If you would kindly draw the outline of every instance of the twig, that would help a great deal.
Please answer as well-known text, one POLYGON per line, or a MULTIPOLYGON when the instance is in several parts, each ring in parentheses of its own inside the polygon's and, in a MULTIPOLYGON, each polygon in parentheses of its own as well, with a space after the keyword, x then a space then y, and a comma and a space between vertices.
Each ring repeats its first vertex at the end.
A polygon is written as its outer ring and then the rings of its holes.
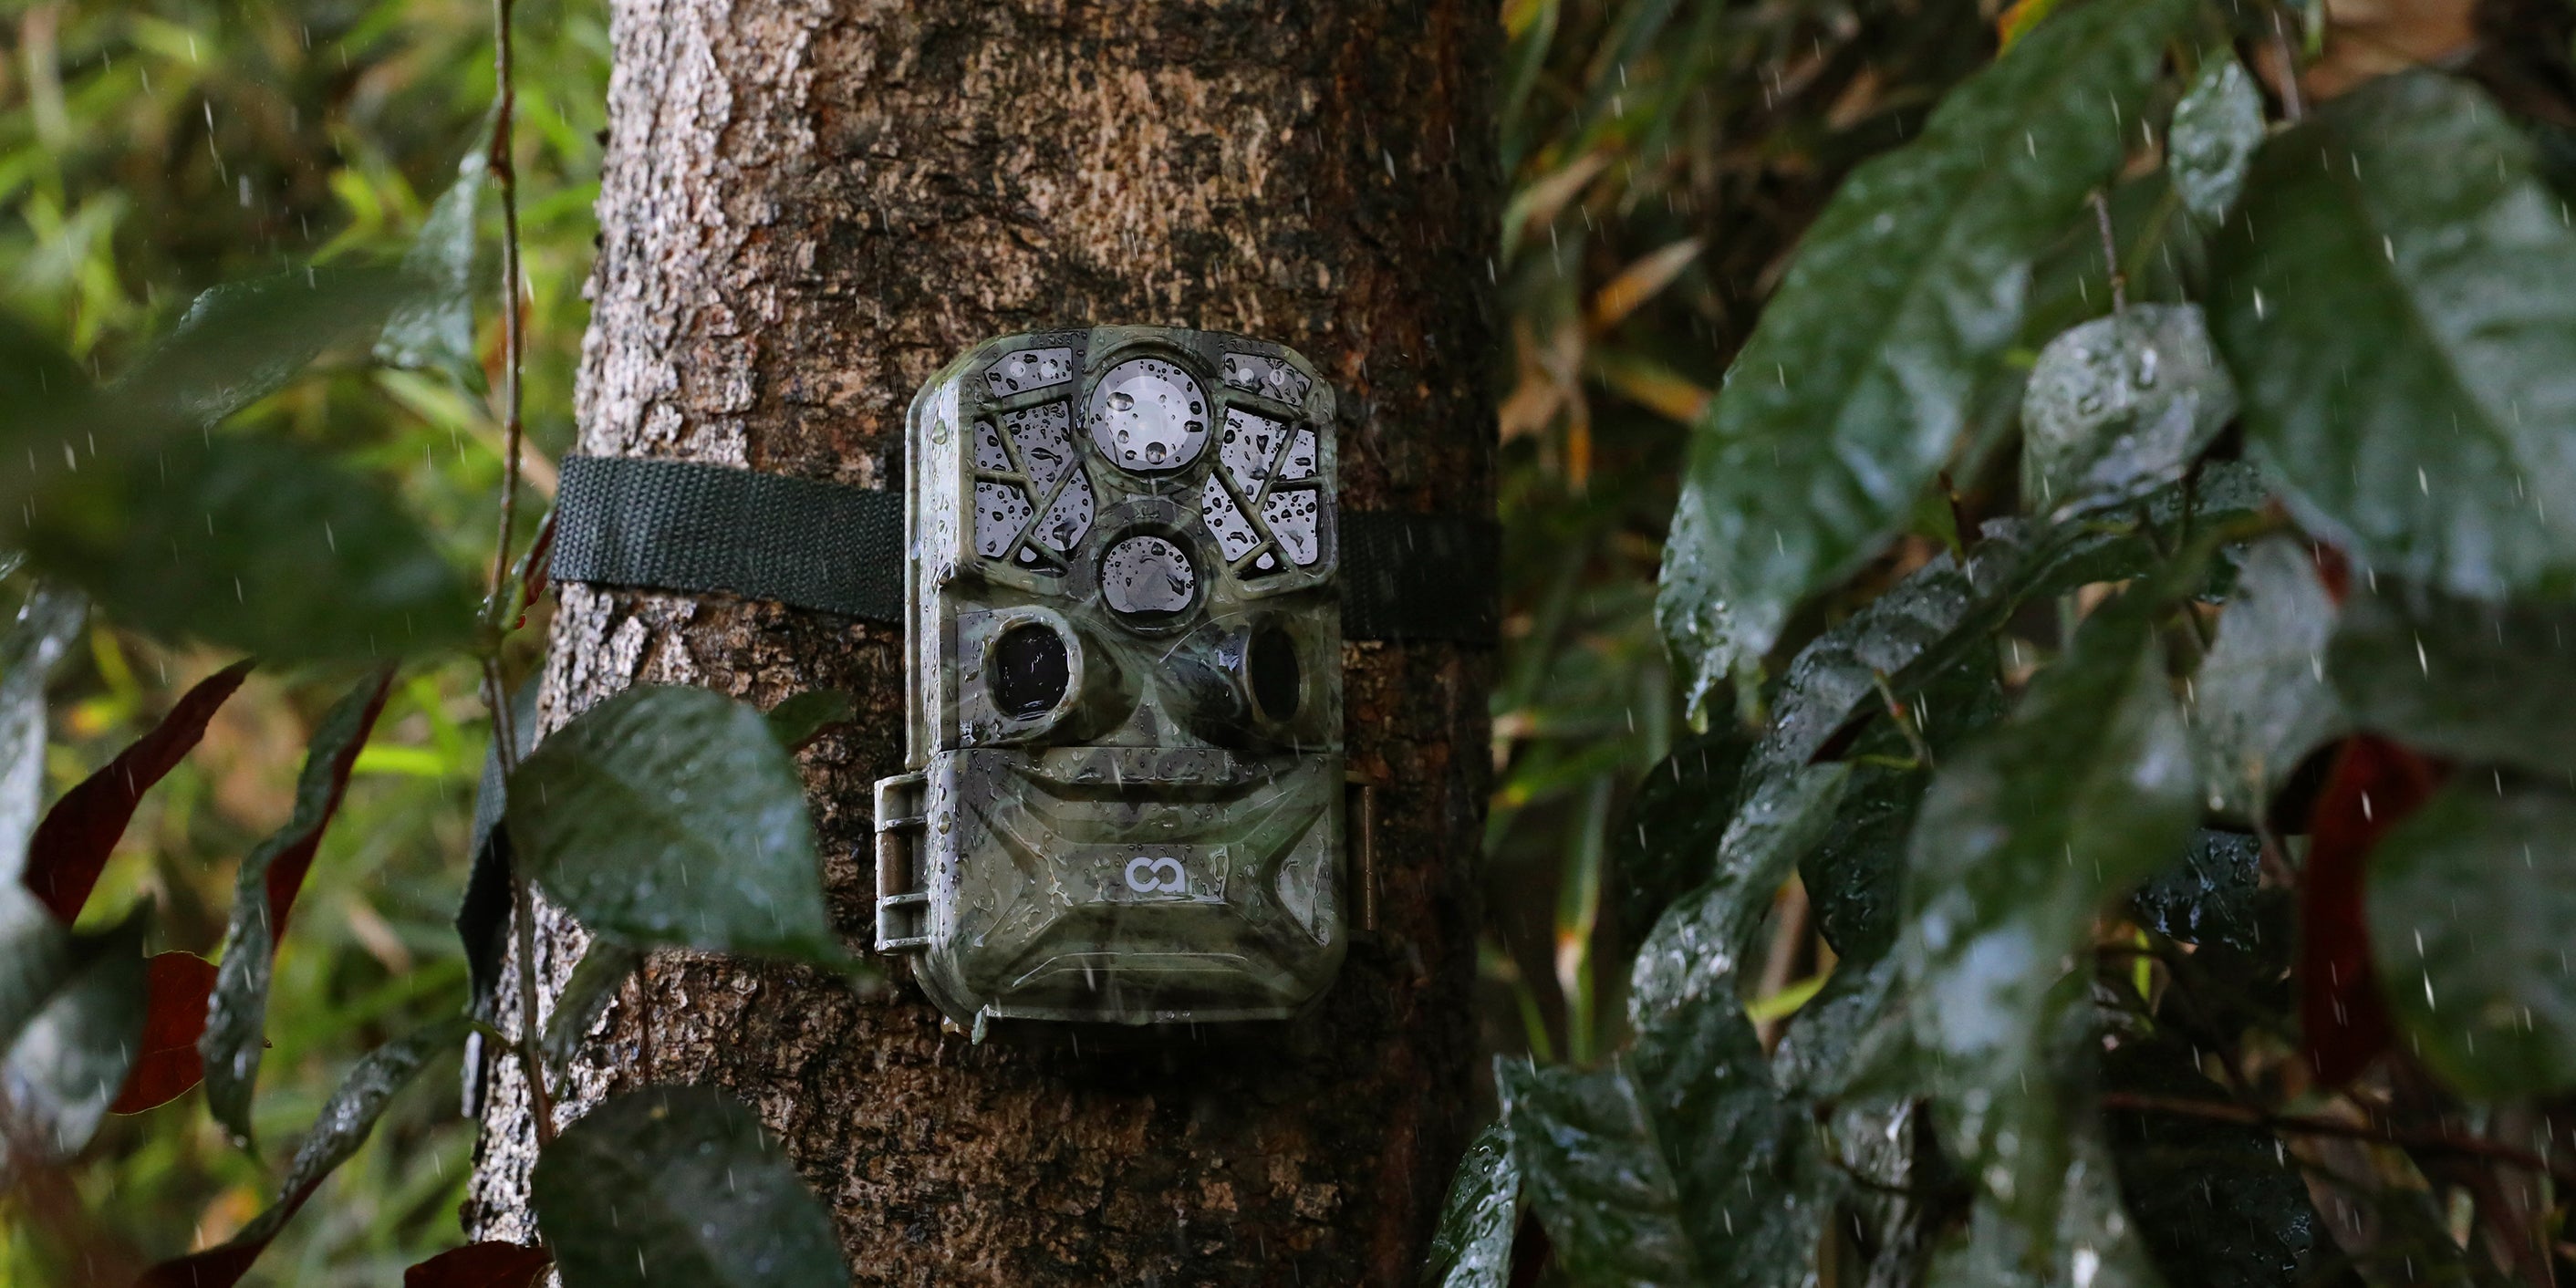
POLYGON ((2297 52, 2289 38, 2286 20, 2282 9, 2276 6, 2272 11, 2273 35, 2277 54, 2283 64, 2281 89, 2285 119, 2295 124, 2304 118, 2305 108, 2300 78, 2302 70, 2297 52))
POLYGON ((487 158, 488 172, 494 177, 502 206, 502 412, 504 435, 504 466, 497 542, 490 576, 489 623, 496 626, 506 609, 502 600, 509 568, 524 436, 521 378, 525 336, 520 309, 521 271, 515 171, 512 149, 515 103, 512 22, 514 0, 494 0, 496 53, 496 107, 487 158))
POLYGON ((1907 743, 1918 765, 1925 768, 1938 768, 1933 753, 1919 728, 1914 709, 1894 695, 1887 672, 1873 668, 1873 681, 1887 714, 1907 743))
POLYGON ((2106 195, 2098 189, 2091 194, 2091 203, 2095 213, 2115 314, 2124 313, 2127 307, 2126 288, 2126 274, 2119 258, 2112 216, 2106 195))
POLYGON ((2484 1158, 2510 1164, 2537 1175, 2560 1176, 2542 1156, 2497 1141, 2442 1132, 2416 1132, 2305 1115, 2279 1115, 2246 1105, 2171 1096, 2106 1092, 2100 1099, 2104 1109, 2176 1116, 2234 1123, 2274 1131, 2326 1136, 2394 1146, 2413 1152, 2446 1153, 2484 1158))
MULTIPOLYGON (((494 0, 496 100, 487 164, 499 191, 503 217, 501 271, 503 468, 497 537, 484 611, 483 691, 492 716, 499 765, 505 782, 516 770, 518 744, 513 711, 499 663, 499 642, 515 590, 527 583, 510 579, 512 542, 524 446, 522 380, 525 335, 521 309, 521 265, 512 143, 515 113, 513 21, 514 0, 494 0)), ((516 957, 515 977, 519 1016, 517 1055, 528 1091, 534 1135, 541 1150, 554 1138, 553 1114, 540 1049, 534 927, 534 896, 530 880, 515 854, 510 874, 516 957)))

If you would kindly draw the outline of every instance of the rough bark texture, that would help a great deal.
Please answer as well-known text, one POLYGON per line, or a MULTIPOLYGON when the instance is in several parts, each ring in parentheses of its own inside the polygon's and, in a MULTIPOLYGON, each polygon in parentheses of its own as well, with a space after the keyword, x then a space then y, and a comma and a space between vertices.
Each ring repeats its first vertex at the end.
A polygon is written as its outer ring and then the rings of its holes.
MULTIPOLYGON (((1496 39, 1490 4, 1465 0, 1161 0, 1137 4, 613 0, 616 71, 580 411, 583 452, 697 459, 878 487, 899 478, 900 420, 911 391, 948 357, 990 334, 1088 322, 1144 322, 1245 331, 1298 346, 1338 385, 1347 507, 1490 513, 1493 502, 1487 258, 1497 195, 1487 113, 1496 39)), ((1385 933, 1355 948, 1323 1010, 1296 1024, 970 1044, 904 983, 867 999, 801 970, 666 955, 628 989, 564 1094, 566 1122, 599 1093, 648 1081, 723 1084, 757 1107, 837 1214, 859 1283, 1409 1284, 1466 1128, 1476 849, 1487 776, 1486 655, 1444 646, 1352 644, 1345 653, 1350 759, 1394 784, 1381 805, 1385 933)), ((544 679, 544 727, 634 682, 700 683, 766 705, 808 687, 859 693, 865 715, 803 753, 837 925, 860 947, 871 923, 870 784, 902 763, 897 632, 761 604, 564 587, 544 679)), ((515 1066, 498 1058, 467 1223, 481 1237, 523 1237, 531 1131, 515 1066)), ((578 931, 550 925, 540 962, 558 985, 579 950, 578 931)))

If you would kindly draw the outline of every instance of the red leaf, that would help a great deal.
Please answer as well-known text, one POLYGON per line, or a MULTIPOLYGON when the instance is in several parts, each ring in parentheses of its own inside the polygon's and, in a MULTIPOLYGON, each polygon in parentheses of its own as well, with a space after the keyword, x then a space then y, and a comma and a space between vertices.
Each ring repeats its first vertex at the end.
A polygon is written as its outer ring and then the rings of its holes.
POLYGON ((550 1252, 541 1245, 523 1245, 488 1240, 452 1249, 405 1270, 404 1288, 526 1288, 535 1283, 552 1262, 550 1252))
POLYGON ((173 769, 201 739, 212 716, 238 688, 254 664, 246 658, 192 686, 153 729, 57 801, 30 837, 22 883, 64 924, 73 923, 145 792, 173 769))
POLYGON ((234 1288, 267 1245, 267 1238, 250 1244, 227 1244, 160 1263, 146 1270, 136 1282, 135 1288, 234 1288))
POLYGON ((2380 837, 2432 795, 2446 771, 2439 763, 2384 738, 2362 733, 2348 739, 2337 754, 2312 816, 2310 849, 2302 884, 2302 933, 2299 962, 2302 1042, 2311 1070, 2327 1085, 2340 1085, 2360 1073, 2391 1042, 2392 1030, 2376 981, 2366 919, 2364 887, 2367 856, 2380 837))
POLYGON ((325 832, 343 798, 355 762, 387 700, 394 674, 390 666, 377 673, 375 684, 353 736, 335 750, 328 764, 327 795, 321 809, 312 815, 310 826, 289 840, 271 857, 264 876, 270 919, 270 941, 272 956, 284 938, 292 908, 325 832))
POLYGON ((206 1022, 211 992, 217 977, 216 965, 191 953, 171 951, 155 955, 147 965, 147 1003, 142 1046, 127 1081, 109 1110, 119 1114, 136 1114, 165 1103, 197 1085, 202 1079, 202 1061, 197 1045, 206 1022))
POLYGON ((2350 560, 2339 548, 2320 542, 2311 542, 2312 559, 2320 580, 2327 592, 2331 603, 2338 607, 2343 606, 2350 596, 2352 572, 2350 560))

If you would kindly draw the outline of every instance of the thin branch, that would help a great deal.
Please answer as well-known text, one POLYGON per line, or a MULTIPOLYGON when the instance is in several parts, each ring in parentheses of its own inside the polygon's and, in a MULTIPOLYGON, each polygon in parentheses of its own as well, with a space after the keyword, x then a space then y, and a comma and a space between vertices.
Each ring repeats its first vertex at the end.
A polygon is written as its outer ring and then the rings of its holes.
POLYGON ((2537 1154, 2486 1138, 2439 1132, 2416 1132, 2305 1115, 2274 1114, 2251 1106, 2181 1097, 2130 1093, 2104 1093, 2100 1102, 2105 1109, 2229 1122, 2279 1132, 2334 1137, 2399 1147, 2411 1152, 2446 1153, 2503 1162, 2537 1175, 2565 1177, 2537 1154))
MULTIPOLYGON (((503 470, 496 542, 486 600, 482 686, 492 717, 499 766, 505 782, 516 770, 518 745, 514 714, 499 664, 499 639, 512 620, 514 592, 529 583, 509 577, 524 442, 522 378, 525 343, 516 181, 512 144, 515 118, 513 0, 494 0, 496 104, 487 160, 502 206, 501 271, 503 470)), ((541 1150, 554 1140, 553 1112, 540 1051, 533 888, 515 853, 510 874, 516 957, 515 979, 519 1016, 517 1055, 528 1090, 535 1137, 541 1150)))
POLYGON ((503 220, 501 244, 502 308, 502 384, 501 411, 504 433, 504 465, 498 532, 490 577, 487 613, 495 626, 506 609, 503 600, 509 568, 524 438, 521 373, 525 338, 520 305, 522 289, 515 167, 512 150, 515 104, 512 22, 514 0, 494 0, 495 28, 496 105, 487 161, 499 194, 503 220))
POLYGON ((2272 9, 2273 34, 2276 52, 2282 64, 2281 90, 2285 118, 2292 123, 2300 122, 2305 114, 2303 91, 2300 81, 2302 69, 2296 48, 2290 39, 2284 10, 2277 6, 2272 9))
POLYGON ((2112 216, 2106 195, 2098 189, 2091 194, 2115 314, 2124 313, 2127 307, 2127 277, 2119 257, 2112 216))

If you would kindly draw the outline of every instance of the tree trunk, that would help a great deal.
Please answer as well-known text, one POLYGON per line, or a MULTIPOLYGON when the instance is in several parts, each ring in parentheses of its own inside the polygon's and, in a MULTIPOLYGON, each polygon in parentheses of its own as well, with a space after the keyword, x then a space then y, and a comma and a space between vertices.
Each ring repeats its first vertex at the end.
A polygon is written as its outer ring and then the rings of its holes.
MULTIPOLYGON (((951 355, 992 334, 1089 323, 1151 323, 1240 331, 1298 347, 1338 386, 1345 508, 1491 513, 1494 427, 1486 362, 1496 346, 1485 299, 1499 185, 1491 145, 1492 4, 1456 0, 958 5, 919 0, 614 0, 609 132, 579 411, 582 453, 694 459, 872 487, 899 486, 902 415, 912 391, 951 355)), ((1145 1031, 1110 1046, 1041 1037, 971 1043, 904 981, 865 999, 810 971, 666 953, 628 989, 559 1098, 559 1122, 606 1092, 648 1082, 721 1084, 757 1108, 835 1214, 860 1283, 1409 1284, 1467 1127, 1478 836, 1488 775, 1488 655, 1442 644, 1346 644, 1349 759, 1393 784, 1380 795, 1383 934, 1357 943, 1321 1010, 1292 1024, 1145 1031)), ((802 753, 836 924, 862 949, 872 928, 871 783, 903 766, 899 631, 765 604, 563 586, 544 671, 543 728, 633 683, 702 684, 766 706, 803 689, 839 686, 860 696, 861 719, 802 753)), ((467 1223, 479 1237, 526 1238, 530 1127, 515 1062, 497 1056, 467 1223)), ((581 947, 577 930, 550 923, 540 941, 542 972, 558 987, 581 947)))

